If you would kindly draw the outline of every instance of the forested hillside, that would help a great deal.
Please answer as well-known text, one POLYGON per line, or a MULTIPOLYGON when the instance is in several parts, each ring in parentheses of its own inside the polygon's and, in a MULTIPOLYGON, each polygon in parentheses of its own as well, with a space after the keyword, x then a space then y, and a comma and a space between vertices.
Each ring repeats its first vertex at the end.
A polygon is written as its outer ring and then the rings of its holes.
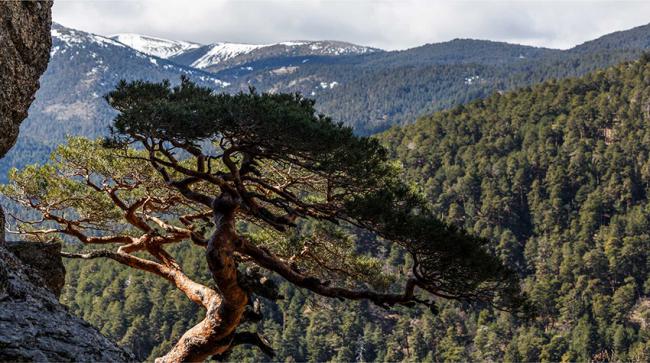
MULTIPOLYGON (((379 136, 403 166, 406 178, 430 198, 432 207, 441 218, 490 239, 503 260, 518 271, 535 309, 534 319, 520 320, 507 313, 452 303, 442 303, 438 311, 411 309, 384 310, 366 303, 327 302, 282 283, 283 300, 277 308, 265 306, 267 319, 256 327, 271 339, 278 353, 276 361, 624 361, 647 362, 650 358, 650 282, 648 252, 650 245, 650 201, 650 57, 645 56, 639 61, 627 63, 577 79, 551 82, 489 98, 426 117, 406 128, 395 128, 379 136)), ((68 262, 69 280, 62 299, 77 313, 125 345, 135 349, 141 358, 152 357, 168 349, 171 340, 199 319, 195 308, 163 282, 118 266, 94 261, 68 262)), ((197 269, 188 273, 207 280, 201 257, 181 248, 174 254, 197 269)), ((405 257, 397 251, 379 250, 389 270, 405 257)), ((262 356, 249 350, 236 350, 230 358, 239 361, 263 360, 262 356)))
MULTIPOLYGON (((408 178, 428 195, 437 213, 447 220, 493 240, 504 260, 516 267, 525 279, 524 285, 537 309, 537 318, 528 325, 508 327, 515 330, 512 341, 498 340, 506 347, 482 352, 482 357, 509 357, 517 361, 558 360, 581 361, 598 360, 647 361, 650 348, 649 307, 650 280, 648 275, 650 162, 650 58, 645 55, 641 60, 591 74, 584 78, 550 82, 513 93, 498 95, 425 118, 404 129, 394 129, 381 136, 404 166, 408 178)), ((499 320, 478 328, 475 339, 500 339, 499 320)))

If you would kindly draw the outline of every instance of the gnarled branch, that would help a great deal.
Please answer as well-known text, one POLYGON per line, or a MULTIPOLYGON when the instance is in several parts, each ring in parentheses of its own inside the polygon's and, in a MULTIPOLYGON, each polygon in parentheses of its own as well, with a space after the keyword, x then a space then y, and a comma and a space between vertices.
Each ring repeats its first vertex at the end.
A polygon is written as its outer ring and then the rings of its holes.
POLYGON ((289 265, 276 256, 263 249, 258 247, 251 242, 244 238, 240 238, 238 251, 253 258, 257 264, 269 270, 277 273, 288 281, 299 287, 305 288, 321 296, 352 300, 369 300, 378 305, 383 307, 390 306, 397 304, 406 305, 411 305, 416 302, 425 303, 414 296, 414 289, 416 286, 416 282, 413 278, 408 280, 403 293, 399 294, 381 293, 369 290, 352 290, 338 287, 328 286, 317 279, 298 272, 289 265))

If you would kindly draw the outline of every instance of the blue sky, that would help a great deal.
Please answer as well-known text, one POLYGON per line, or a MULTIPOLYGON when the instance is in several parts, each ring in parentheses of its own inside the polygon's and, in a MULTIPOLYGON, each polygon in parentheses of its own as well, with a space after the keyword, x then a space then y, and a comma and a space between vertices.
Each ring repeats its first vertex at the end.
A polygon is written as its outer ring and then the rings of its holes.
POLYGON ((387 49, 401 49, 459 38, 477 38, 556 48, 567 48, 608 33, 650 23, 650 1, 488 1, 378 0, 250 0, 109 1, 70 1, 60 0, 54 2, 53 19, 66 26, 105 35, 128 32, 206 43, 221 41, 252 43, 267 43, 290 40, 340 40, 387 49))

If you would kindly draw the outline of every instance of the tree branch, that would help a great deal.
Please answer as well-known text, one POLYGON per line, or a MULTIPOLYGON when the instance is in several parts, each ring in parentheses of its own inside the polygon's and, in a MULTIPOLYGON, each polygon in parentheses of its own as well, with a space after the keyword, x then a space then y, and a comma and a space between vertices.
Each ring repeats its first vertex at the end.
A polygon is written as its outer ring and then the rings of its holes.
POLYGON ((273 348, 268 341, 257 333, 253 332, 237 332, 232 336, 231 341, 227 350, 221 354, 213 356, 212 359, 223 362, 229 361, 229 356, 233 348, 240 345, 252 345, 258 347, 267 357, 271 359, 275 357, 275 352, 273 348))
POLYGON ((256 246, 245 238, 241 238, 239 244, 238 251, 253 258, 259 265, 269 270, 277 273, 284 278, 295 285, 309 290, 317 294, 328 297, 352 300, 369 300, 378 305, 384 307, 399 304, 409 306, 416 302, 424 302, 417 299, 414 295, 414 290, 416 286, 416 279, 409 279, 406 284, 403 293, 399 294, 386 294, 368 290, 353 290, 337 287, 328 286, 322 283, 317 278, 306 276, 296 271, 283 261, 276 256, 265 250, 256 246))
POLYGON ((75 253, 61 252, 61 256, 67 258, 93 259, 96 258, 109 258, 127 266, 149 272, 165 278, 176 286, 180 290, 191 300, 207 309, 215 303, 215 299, 221 300, 217 293, 213 290, 201 284, 195 282, 185 275, 180 269, 166 266, 152 261, 134 256, 129 254, 102 249, 83 253, 75 253))

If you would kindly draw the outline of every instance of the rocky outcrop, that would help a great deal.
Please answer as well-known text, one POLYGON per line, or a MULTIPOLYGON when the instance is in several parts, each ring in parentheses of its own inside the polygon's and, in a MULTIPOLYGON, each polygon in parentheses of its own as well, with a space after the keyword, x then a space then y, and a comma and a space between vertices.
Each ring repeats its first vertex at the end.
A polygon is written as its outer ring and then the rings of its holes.
MULTIPOLYGON (((7 250, 4 246, 0 245, 0 362, 22 362, 26 361, 47 362, 126 362, 135 360, 132 354, 118 347, 86 322, 74 316, 58 301, 54 293, 46 288, 46 284, 38 270, 27 265, 7 250)), ((52 247, 45 244, 36 244, 28 248, 32 250, 43 248, 40 256, 48 256, 51 252, 52 247)))
MULTIPOLYGON (((136 360, 132 354, 120 348, 87 323, 71 314, 58 300, 65 278, 65 273, 60 254, 61 246, 56 244, 36 243, 4 242, 4 217, 0 207, 0 362, 126 362, 136 360)), ((25 117, 39 84, 39 78, 46 68, 50 51, 51 2, 47 1, 0 1, 0 158, 15 144, 20 124, 25 117)))
POLYGON ((65 268, 60 255, 61 249, 61 243, 19 242, 12 241, 5 244, 6 248, 25 265, 32 269, 42 280, 46 288, 55 294, 56 298, 60 297, 65 281, 65 268))
POLYGON ((14 145, 19 129, 20 123, 26 118, 28 109, 34 98, 35 93, 39 86, 39 78, 46 68, 49 58, 49 52, 51 45, 50 29, 51 25, 51 1, 0 1, 0 158, 14 145))
MULTIPOLYGON (((16 140, 21 122, 26 118, 28 109, 39 86, 39 78, 46 68, 49 60, 49 53, 51 46, 51 1, 0 1, 0 159, 13 146, 16 140)), ((0 245, 4 239, 4 227, 5 219, 0 205, 0 245)))

